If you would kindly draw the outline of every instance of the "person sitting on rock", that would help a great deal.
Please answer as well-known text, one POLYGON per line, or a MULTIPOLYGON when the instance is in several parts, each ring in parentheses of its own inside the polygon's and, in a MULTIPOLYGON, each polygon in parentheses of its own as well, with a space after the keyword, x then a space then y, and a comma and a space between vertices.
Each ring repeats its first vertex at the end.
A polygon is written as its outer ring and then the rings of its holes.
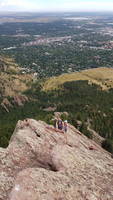
POLYGON ((63 123, 61 119, 58 119, 57 123, 59 131, 60 130, 64 129, 63 128, 63 123))
POLYGON ((65 134, 67 132, 67 128, 68 124, 67 126, 67 120, 65 120, 64 123, 64 128, 63 126, 64 130, 65 134))

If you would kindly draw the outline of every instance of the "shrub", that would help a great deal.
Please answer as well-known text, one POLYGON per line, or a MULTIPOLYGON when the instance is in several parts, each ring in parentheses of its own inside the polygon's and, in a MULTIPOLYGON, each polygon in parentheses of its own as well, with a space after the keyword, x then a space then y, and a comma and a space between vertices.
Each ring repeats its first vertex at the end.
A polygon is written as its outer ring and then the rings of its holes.
POLYGON ((68 120, 68 114, 67 116, 64 112, 61 116, 61 118, 64 122, 64 120, 68 120))
POLYGON ((79 130, 86 136, 90 139, 92 139, 92 135, 89 130, 88 130, 86 125, 84 124, 86 123, 82 123, 82 124, 79 130))
POLYGON ((2 136, 2 138, 0 135, 0 147, 6 148, 8 145, 8 138, 6 136, 2 136))
POLYGON ((113 153, 113 141, 109 139, 107 139, 103 141, 102 146, 102 147, 111 153, 113 153))

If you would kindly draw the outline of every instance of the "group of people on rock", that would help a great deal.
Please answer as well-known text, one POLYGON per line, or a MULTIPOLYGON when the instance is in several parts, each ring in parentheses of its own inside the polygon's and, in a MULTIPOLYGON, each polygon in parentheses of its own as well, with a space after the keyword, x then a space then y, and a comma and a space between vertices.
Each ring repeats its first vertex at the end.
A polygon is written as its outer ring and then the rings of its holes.
POLYGON ((54 128, 56 129, 57 128, 62 131, 67 132, 67 120, 63 121, 61 120, 63 119, 58 118, 57 120, 55 117, 54 122, 54 128))

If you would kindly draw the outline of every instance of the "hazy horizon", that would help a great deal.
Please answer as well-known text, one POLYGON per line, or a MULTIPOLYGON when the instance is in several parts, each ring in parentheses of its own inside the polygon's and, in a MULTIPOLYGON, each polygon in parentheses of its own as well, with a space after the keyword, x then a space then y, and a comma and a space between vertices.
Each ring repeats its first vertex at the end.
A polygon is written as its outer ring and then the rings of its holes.
POLYGON ((32 0, 32 3, 31 0, 1 0, 0 3, 0 11, 3 12, 112 12, 113 10, 113 2, 112 0, 108 0, 107 2, 104 0, 75 0, 53 0, 55 1, 49 0, 32 0))

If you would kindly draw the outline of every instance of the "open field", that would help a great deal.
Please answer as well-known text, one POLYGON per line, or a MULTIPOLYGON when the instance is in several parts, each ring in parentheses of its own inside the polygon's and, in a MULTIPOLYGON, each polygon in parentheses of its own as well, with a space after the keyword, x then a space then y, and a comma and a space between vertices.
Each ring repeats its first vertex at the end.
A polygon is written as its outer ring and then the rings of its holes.
POLYGON ((11 97, 20 93, 21 93, 30 88, 30 84, 32 84, 34 78, 33 74, 26 74, 22 73, 22 71, 20 67, 15 63, 13 59, 6 57, 0 57, 0 93, 1 97, 7 97, 7 96, 11 97))
POLYGON ((0 23, 21 23, 19 22, 23 23, 27 22, 25 23, 30 22, 45 23, 52 22, 57 20, 57 18, 42 17, 36 18, 32 18, 28 19, 24 18, 25 19, 20 19, 18 18, 16 19, 12 17, 6 18, 8 17, 3 17, 0 19, 0 23))
POLYGON ((68 74, 64 74, 57 77, 53 77, 49 79, 44 83, 43 90, 51 90, 58 89, 63 83, 68 82, 82 80, 88 80, 90 85, 91 84, 94 83, 101 86, 103 90, 104 90, 108 89, 113 88, 113 70, 112 68, 108 68, 102 67, 104 68, 97 68, 86 70, 80 71, 82 72, 77 72, 68 74))

